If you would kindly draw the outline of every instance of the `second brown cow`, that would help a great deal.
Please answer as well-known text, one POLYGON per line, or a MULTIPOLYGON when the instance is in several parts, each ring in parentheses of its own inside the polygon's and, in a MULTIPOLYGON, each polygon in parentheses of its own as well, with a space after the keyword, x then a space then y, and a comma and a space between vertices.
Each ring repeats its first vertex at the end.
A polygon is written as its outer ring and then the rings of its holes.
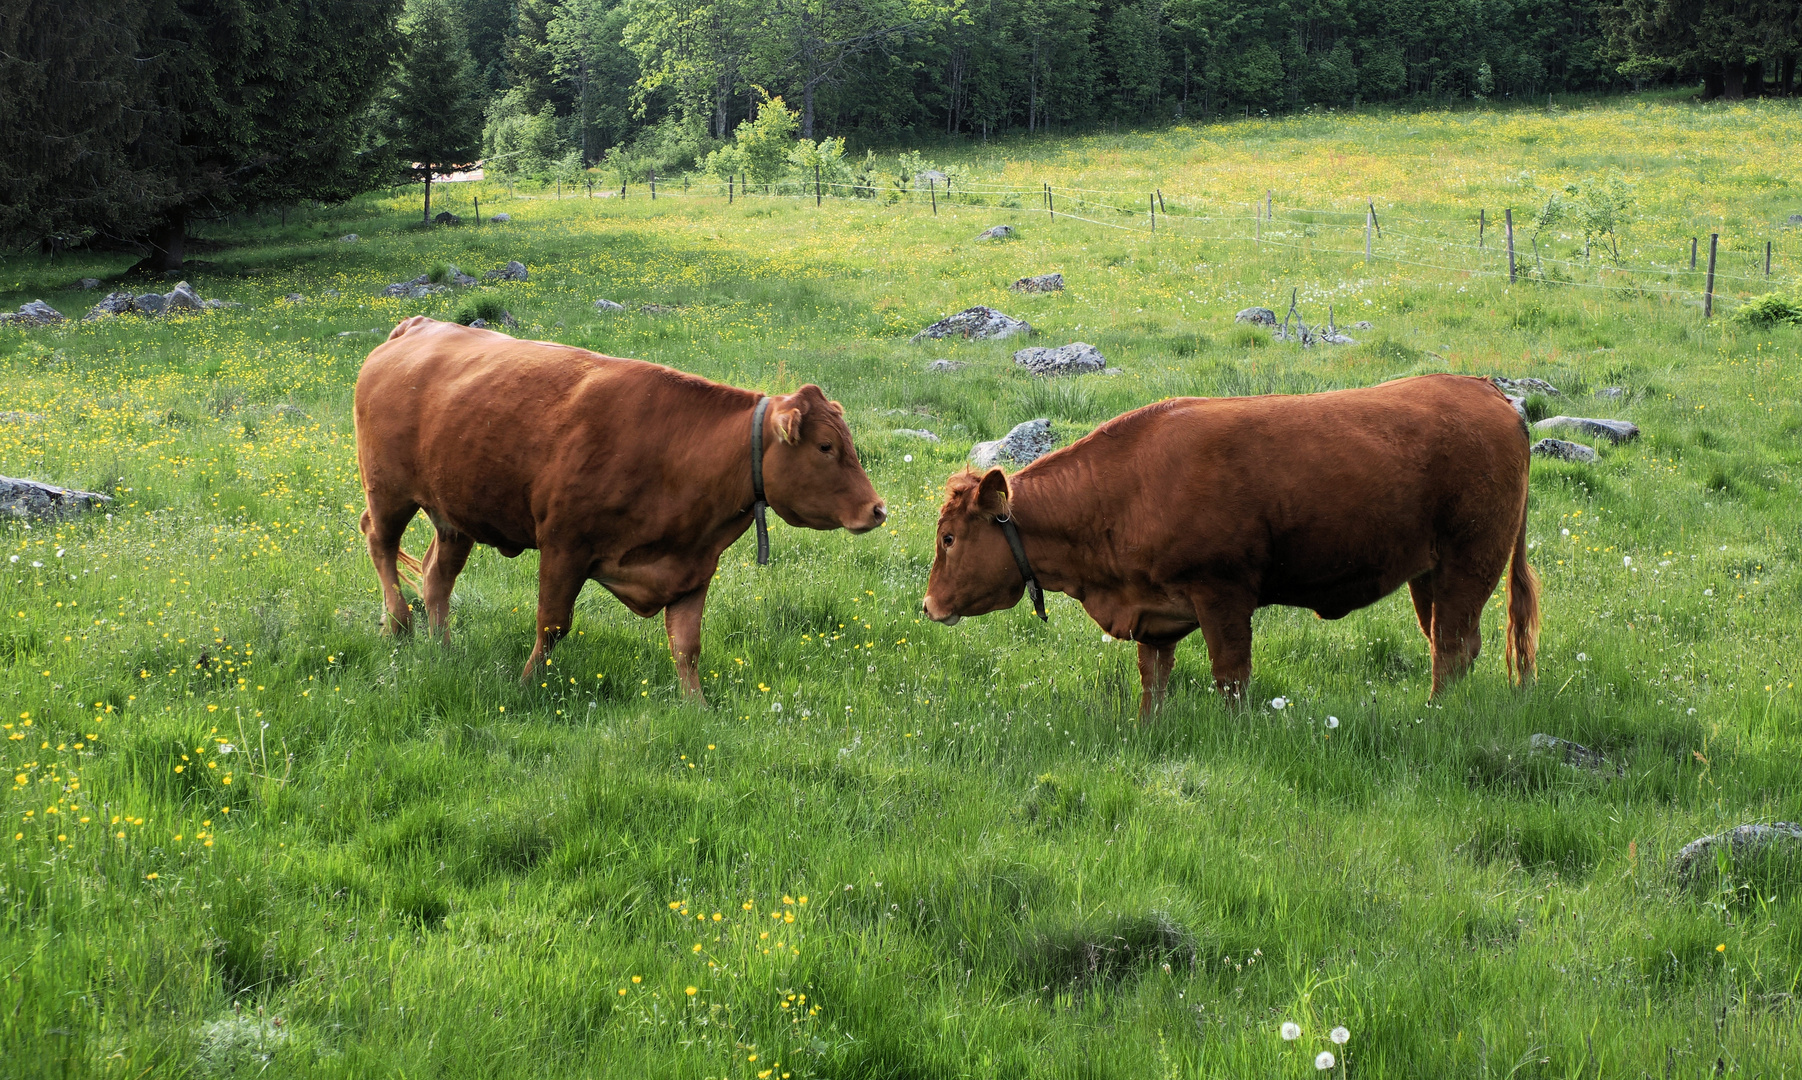
POLYGON ((531 547, 541 552, 535 644, 522 677, 527 679, 569 628, 576 598, 586 581, 596 580, 642 618, 663 611, 680 684, 689 696, 701 697, 698 663, 703 605, 720 556, 752 523, 754 417, 767 505, 792 526, 865 532, 884 523, 887 509, 862 469, 841 409, 813 385, 773 398, 759 411, 763 396, 653 364, 416 317, 401 323, 364 363, 355 391, 357 454, 368 506, 361 523, 381 584, 390 629, 409 629, 412 614, 399 589, 400 565, 415 571, 430 625, 444 633, 452 588, 475 543, 489 544, 510 558, 531 547), (425 558, 417 563, 400 551, 401 535, 421 509, 436 531, 425 558))
POLYGON ((1217 689, 1234 697, 1245 693, 1251 672, 1252 612, 1265 605, 1300 606, 1335 620, 1408 584, 1420 626, 1431 644, 1434 694, 1469 668, 1481 645, 1479 615, 1511 558, 1506 653, 1510 670, 1522 681, 1533 676, 1539 618, 1537 581, 1527 562, 1528 441, 1521 418, 1492 383, 1477 377, 1429 375, 1364 388, 1298 396, 1168 400, 1125 414, 1009 477, 998 470, 952 477, 940 520, 924 609, 943 624, 1015 605, 1031 584, 1072 596, 1109 635, 1138 642, 1142 717, 1154 711, 1164 694, 1178 642, 1199 628, 1205 636, 1217 689))

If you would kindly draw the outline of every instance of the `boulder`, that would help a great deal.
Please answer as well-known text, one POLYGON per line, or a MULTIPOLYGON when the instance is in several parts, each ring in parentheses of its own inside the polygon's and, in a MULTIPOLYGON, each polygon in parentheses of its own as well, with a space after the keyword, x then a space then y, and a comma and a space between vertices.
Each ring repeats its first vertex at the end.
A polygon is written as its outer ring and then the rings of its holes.
POLYGON ((622 312, 626 310, 625 306, 609 299, 602 298, 595 300, 593 306, 597 311, 610 312, 622 312))
POLYGON ((1013 291, 1023 293, 1037 293, 1063 291, 1064 283, 1061 273, 1053 273, 1044 275, 1023 278, 1015 281, 1009 288, 1013 291))
POLYGON ((1529 453, 1538 456, 1585 464, 1593 463, 1599 458, 1595 450, 1587 445, 1546 437, 1533 444, 1529 453))
POLYGON ((488 280, 511 281, 518 281, 523 282, 528 280, 528 271, 525 265, 517 261, 510 261, 502 267, 489 271, 485 276, 488 280))
POLYGON ((1496 376, 1491 378, 1492 383, 1506 394, 1517 394, 1523 396, 1538 394, 1553 397, 1563 396, 1555 386, 1541 379, 1530 377, 1515 379, 1496 376))
POLYGON ((501 212, 491 216, 490 221, 493 223, 506 223, 512 221, 509 213, 501 212))
POLYGON ((1238 312, 1235 316, 1234 322, 1265 326, 1273 328, 1279 324, 1273 310, 1263 307, 1249 307, 1238 312))
POLYGON ((47 419, 43 415, 29 412, 17 411, 5 411, 0 413, 0 424, 23 424, 43 422, 47 419))
POLYGON ((489 325, 486 319, 478 317, 471 321, 468 325, 473 328, 488 328, 489 325))
POLYGON ((148 316, 156 316, 162 314, 166 309, 168 303, 164 294, 152 293, 146 293, 133 298, 133 306, 136 311, 148 316))
POLYGON ((446 271, 450 282, 461 287, 468 287, 477 284, 477 278, 464 273, 454 264, 447 264, 446 271))
POLYGON ((50 520, 68 518, 111 502, 111 497, 102 494, 78 491, 32 481, 0 476, 0 518, 50 520))
POLYGON ((201 299, 188 282, 184 280, 177 283, 175 287, 164 296, 166 303, 165 310, 169 312, 180 311, 196 311, 203 310, 203 304, 201 299))
POLYGON ((1789 215, 1788 224, 1802 226, 1802 213, 1789 215))
POLYGON ((1002 439, 975 444, 970 455, 970 461, 978 469, 987 469, 1003 463, 1023 466, 1051 451, 1056 446, 1048 418, 1039 418, 1018 424, 1002 439))
POLYGON ((284 296, 284 302, 293 305, 304 303, 304 296, 299 293, 291 293, 284 296))
POLYGON ((935 443, 940 441, 939 436, 927 429, 895 429, 890 433, 897 436, 916 438, 935 443))
POLYGON ((463 222, 459 216, 447 211, 442 211, 432 219, 434 223, 440 225, 459 225, 463 222))
POLYGON ((80 279, 78 286, 85 291, 90 291, 99 288, 101 284, 100 279, 89 277, 80 279))
POLYGON ((976 241, 1000 240, 1015 238, 1016 232, 1012 226, 1003 224, 991 227, 974 237, 976 241))
POLYGON ((1527 415, 1525 407, 1525 398, 1515 395, 1505 394, 1505 397, 1523 421, 1527 419, 1527 415))
POLYGON ((1620 769, 1610 763, 1605 755, 1574 742, 1546 734, 1535 733, 1531 736, 1529 742, 1530 753, 1554 755, 1559 758, 1564 765, 1574 768, 1599 772, 1606 771, 1619 773, 1620 769))
POLYGON ((349 233, 340 238, 340 243, 357 243, 360 239, 357 233, 349 233))
POLYGON ((1595 392, 1595 397, 1606 400, 1618 400, 1624 397, 1626 393, 1623 387, 1615 386, 1605 387, 1595 392))
POLYGON ((1101 372, 1106 366, 1105 359, 1094 346, 1083 342, 1075 342, 1058 348, 1030 347, 1017 351, 1013 357, 1014 363, 1027 368, 1033 374, 1043 376, 1058 376, 1101 372))
POLYGON ((1629 442, 1639 438, 1640 430, 1635 424, 1621 420, 1555 416, 1540 421, 1533 426, 1536 431, 1553 432, 1568 432, 1592 438, 1605 439, 1614 444, 1629 442))
POLYGON ((675 313, 678 309, 674 306, 651 303, 647 303, 640 306, 639 312, 650 315, 662 315, 675 313))
POLYGON ((83 317, 83 321, 92 321, 103 317, 127 314, 135 310, 133 295, 129 292, 118 291, 110 293, 91 308, 83 317))
POLYGON ((928 169, 915 174, 915 180, 916 186, 930 182, 943 186, 947 180, 947 174, 939 170, 933 169, 928 169))
MULTIPOLYGON (((214 298, 209 298, 203 301, 203 307, 208 310, 235 308, 243 306, 240 302, 226 300, 214 298)), ((333 292, 328 291, 328 295, 337 295, 333 292)))
POLYGON ((1000 339, 1022 333, 1030 334, 1033 328, 1024 321, 1013 318, 986 306, 975 306, 957 313, 935 323, 913 336, 911 341, 918 342, 923 339, 939 339, 947 337, 959 337, 969 340, 1000 339))
POLYGON ((1702 837, 1684 846, 1673 859, 1673 868, 1680 877, 1687 878, 1698 872, 1705 872, 1714 867, 1716 852, 1724 847, 1734 861, 1766 854, 1784 854, 1802 858, 1802 825, 1786 822, 1771 824, 1745 824, 1718 834, 1702 837))
POLYGON ((1365 319, 1352 324, 1352 328, 1364 331, 1368 331, 1373 329, 1373 324, 1365 319))
POLYGON ((64 321, 64 315, 40 299, 36 299, 21 306, 18 310, 16 320, 31 325, 48 325, 64 321))
POLYGON ((969 366, 968 362, 941 358, 935 360, 928 364, 926 370, 930 372, 945 373, 959 371, 969 366))

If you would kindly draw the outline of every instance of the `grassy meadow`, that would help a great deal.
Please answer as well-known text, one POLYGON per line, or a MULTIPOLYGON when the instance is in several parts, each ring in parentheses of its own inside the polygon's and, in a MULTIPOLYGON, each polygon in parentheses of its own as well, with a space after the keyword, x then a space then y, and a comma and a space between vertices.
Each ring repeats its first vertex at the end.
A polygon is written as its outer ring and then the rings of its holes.
MULTIPOLYGON (((954 198, 726 198, 698 180, 606 199, 446 184, 445 208, 511 214, 507 224, 421 229, 417 191, 201 229, 193 285, 242 307, 176 318, 0 328, 0 472, 113 494, 107 511, 62 524, 0 524, 0 812, 0 1076, 1304 1077, 1330 1049, 1338 1077, 1802 1077, 1802 873, 1785 864, 1729 865, 1681 882, 1669 862, 1688 840, 1746 822, 1801 821, 1802 327, 1757 327, 1730 316, 1749 295, 1802 287, 1802 111, 1793 105, 1700 106, 1650 99, 1531 111, 1333 115, 921 151, 954 172, 954 198), (1108 417, 1166 396, 1309 392, 1439 370, 1546 379, 1564 392, 1534 411, 1632 419, 1645 433, 1587 466, 1534 460, 1530 536, 1545 592, 1539 683, 1517 690, 1503 676, 1500 603, 1484 612, 1485 650, 1470 678, 1429 704, 1429 656, 1404 591, 1335 623, 1280 607, 1257 615, 1251 706, 1213 696, 1199 634, 1180 647, 1168 707, 1142 727, 1133 645, 1108 641, 1066 597, 940 628, 919 615, 942 487, 976 442, 1043 415, 1065 443, 1108 417), (862 538, 773 527, 773 565, 757 568, 748 534, 723 559, 703 628, 705 710, 679 701, 663 631, 591 585, 548 676, 525 688, 537 560, 478 548, 452 600, 453 645, 380 636, 378 588, 359 536, 350 389, 363 356, 404 316, 450 317, 481 299, 512 311, 517 331, 777 392, 815 381, 841 402, 892 521, 862 538), (1036 345, 1092 341, 1124 374, 1045 382, 1013 369, 1014 342, 909 344, 919 327, 978 302, 1031 321, 1036 345), (1524 233, 1549 194, 1606 180, 1631 192, 1609 250, 1566 223, 1524 233), (1285 312, 1292 289, 1309 323, 1369 321, 1357 345, 1304 349, 1232 319, 1254 303, 1285 312), (408 301, 377 293, 442 263, 478 274, 514 258, 531 278, 408 301), (1716 317, 1704 320, 1687 244, 1722 234, 1716 317), (1619 772, 1580 771, 1527 752, 1536 732, 1605 752, 1619 772), (1510 286, 1496 233, 1475 234, 1513 207, 1522 280, 1510 286), (1063 294, 1015 296, 1012 279, 1063 272, 1063 294), (1367 198, 1386 233, 1362 259, 1367 198), (1153 234, 1142 194, 1167 200, 1153 234), (1017 240, 971 242, 1000 222, 1017 240)), ((0 258, 0 305, 43 299, 78 317, 135 255, 0 258)))

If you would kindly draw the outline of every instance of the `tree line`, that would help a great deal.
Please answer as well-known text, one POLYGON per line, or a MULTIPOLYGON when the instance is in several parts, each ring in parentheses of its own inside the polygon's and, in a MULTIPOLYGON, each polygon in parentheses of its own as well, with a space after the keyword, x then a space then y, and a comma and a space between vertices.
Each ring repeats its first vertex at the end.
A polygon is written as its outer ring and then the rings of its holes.
POLYGON ((785 0, 11 0, 0 8, 0 238, 50 249, 100 239, 142 245, 148 269, 178 268, 189 222, 309 201, 335 201, 405 177, 426 182, 447 168, 480 160, 500 178, 575 176, 598 164, 629 176, 691 166, 718 152, 775 97, 792 106, 798 139, 884 141, 1031 135, 1386 103, 1535 99, 1557 93, 1688 84, 1710 98, 1793 93, 1802 45, 1802 4, 1790 0, 785 0))

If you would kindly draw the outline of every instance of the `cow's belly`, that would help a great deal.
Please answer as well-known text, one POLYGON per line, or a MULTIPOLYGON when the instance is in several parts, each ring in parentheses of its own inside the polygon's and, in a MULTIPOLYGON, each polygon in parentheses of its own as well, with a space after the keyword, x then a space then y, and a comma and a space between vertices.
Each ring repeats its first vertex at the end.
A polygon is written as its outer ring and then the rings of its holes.
POLYGON ((1384 557, 1373 559, 1334 574, 1306 573, 1267 573, 1259 597, 1259 606, 1276 605, 1310 608, 1325 619, 1338 619, 1355 610, 1371 605, 1432 568, 1431 552, 1422 544, 1416 550, 1400 549, 1381 553, 1384 557))

